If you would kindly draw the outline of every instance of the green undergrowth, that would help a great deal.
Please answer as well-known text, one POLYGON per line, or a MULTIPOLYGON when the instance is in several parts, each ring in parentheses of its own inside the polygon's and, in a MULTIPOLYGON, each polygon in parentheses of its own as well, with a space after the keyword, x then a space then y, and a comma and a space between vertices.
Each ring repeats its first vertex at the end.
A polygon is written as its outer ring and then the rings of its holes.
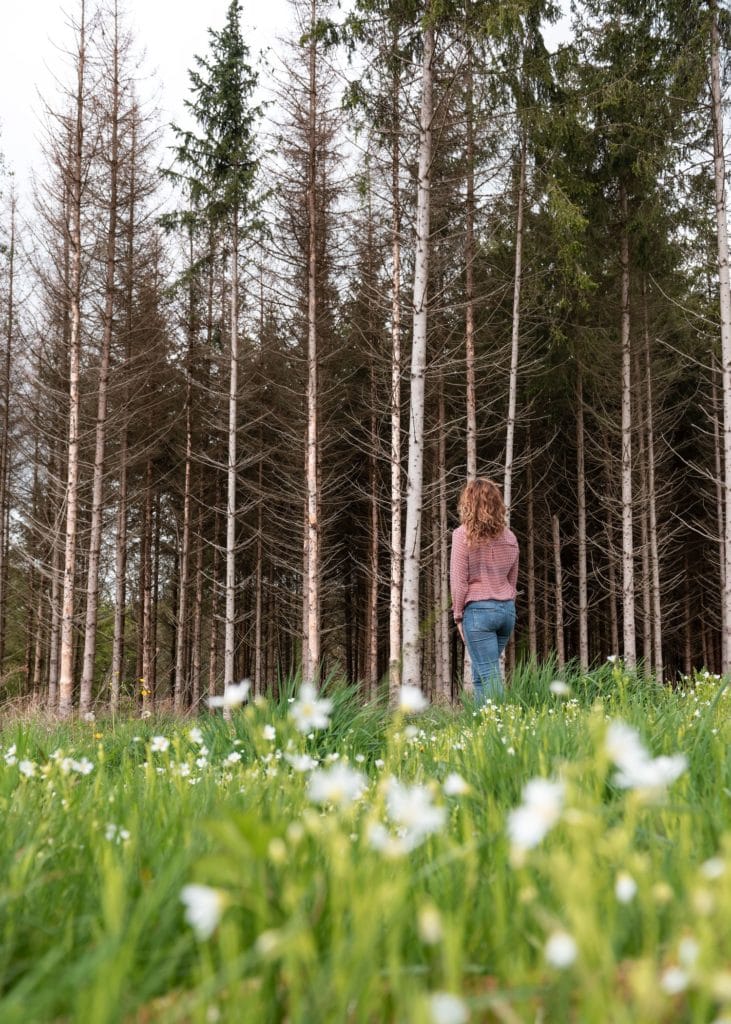
POLYGON ((557 683, 554 667, 519 666, 504 704, 429 709, 412 716, 389 709, 384 694, 364 705, 356 692, 328 681, 329 726, 299 732, 293 684, 276 701, 259 697, 224 720, 220 713, 185 719, 166 717, 63 722, 28 716, 8 717, 0 730, 0 1021, 6 1024, 41 1022, 232 1022, 457 1024, 461 1021, 534 1022, 720 1022, 731 1017, 731 696, 720 680, 705 673, 672 689, 625 671, 619 663, 586 675, 570 668, 557 683), (206 929, 180 899, 192 883, 201 885, 216 909, 206 929), (622 757, 645 779, 621 779, 622 757), (524 790, 536 778, 547 785, 524 790))

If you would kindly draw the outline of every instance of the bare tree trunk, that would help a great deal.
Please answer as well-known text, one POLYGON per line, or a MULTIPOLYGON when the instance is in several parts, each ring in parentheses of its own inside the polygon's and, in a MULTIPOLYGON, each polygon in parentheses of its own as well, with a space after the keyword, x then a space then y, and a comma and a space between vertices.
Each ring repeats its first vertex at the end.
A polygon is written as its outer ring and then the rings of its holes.
POLYGON ((609 594, 608 592, 611 646, 613 654, 619 654, 619 635, 617 609, 617 588, 615 547, 614 540, 614 533, 610 508, 608 506, 606 523, 607 543, 609 594))
MULTIPOLYGON (((185 413, 186 417, 186 445, 184 481, 182 543, 180 547, 178 583, 179 587, 178 600, 175 657, 174 707, 178 713, 184 708, 187 686, 186 660, 188 603, 188 570, 190 555, 191 477, 192 455, 191 390, 191 371, 189 366, 186 387, 185 413)), ((189 315, 193 316, 192 309, 189 315)))
POLYGON ((529 458, 527 469, 526 521, 527 541, 526 562, 527 560, 526 576, 528 615, 528 629, 529 651, 532 659, 538 659, 536 589, 535 558, 535 525, 532 462, 529 458))
POLYGON ((624 661, 628 668, 634 668, 636 664, 633 520, 632 471, 631 347, 630 324, 630 279, 627 200, 626 190, 623 183, 620 187, 620 206, 622 219, 620 249, 621 277, 621 338, 622 360, 622 568, 622 586, 624 661))
POLYGON ((5 647, 7 592, 7 564, 8 536, 7 525, 9 473, 10 465, 10 417, 12 354, 13 349, 15 305, 14 295, 16 246, 15 242, 16 220, 16 196, 13 188, 10 199, 10 235, 7 253, 8 279, 7 313, 5 329, 5 338, 6 342, 3 389, 2 434, 0 438, 0 670, 4 661, 5 647))
POLYGON ((413 336, 412 347, 408 461, 402 607, 403 651, 402 661, 403 683, 418 687, 421 682, 419 591, 423 478, 425 378, 427 338, 431 168, 433 92, 434 27, 428 23, 424 33, 416 227, 413 305, 413 336))
POLYGON ((238 264, 239 257, 238 230, 238 210, 234 210, 233 217, 231 258, 230 361, 230 371, 228 435, 227 491, 226 537, 226 582, 224 660, 224 687, 235 683, 235 639, 236 611, 235 588, 236 562, 236 488, 237 466, 237 413, 238 379, 238 264))
MULTIPOLYGON (((315 684, 320 668, 320 546, 318 464, 318 371, 317 292, 317 249, 318 233, 316 201, 317 173, 317 128, 316 119, 318 98, 317 89, 316 40, 313 32, 309 45, 308 166, 307 175, 308 249, 308 273, 307 426, 307 466, 306 477, 307 511, 306 527, 307 541, 307 569, 306 592, 307 614, 307 660, 303 667, 303 680, 315 684)), ((311 0, 311 25, 314 30, 317 15, 316 0, 311 0)))
POLYGON ((203 546, 202 527, 203 513, 200 509, 198 519, 196 549, 195 582, 191 652, 191 707, 197 711, 201 696, 201 679, 202 653, 201 649, 204 577, 203 572, 203 546))
POLYGON ((263 464, 261 460, 259 464, 258 477, 257 527, 256 562, 255 603, 255 654, 254 677, 254 694, 261 694, 263 690, 263 664, 264 660, 262 618, 263 612, 263 464))
POLYGON ((711 76, 715 198, 719 275, 719 288, 722 366, 722 396, 724 416, 723 447, 724 472, 723 477, 724 499, 724 586, 722 604, 722 618, 724 634, 722 674, 731 674, 731 286, 729 276, 729 263, 725 190, 725 173, 723 119, 720 75, 718 10, 716 0, 709 0, 713 17, 711 33, 711 76))
POLYGON ((504 498, 509 526, 512 495, 515 427, 517 403, 517 387, 520 327, 520 300, 522 280, 522 255, 524 231, 524 203, 526 186, 527 138, 526 128, 522 127, 521 135, 519 177, 516 222, 515 268, 511 344, 511 353, 504 481, 504 498))
POLYGON ((50 594, 51 620, 49 640, 48 697, 47 706, 49 711, 55 711, 58 703, 58 682, 60 643, 61 612, 60 603, 61 586, 60 571, 60 539, 58 527, 54 526, 52 541, 51 586, 50 594))
MULTIPOLYGON (((712 369, 712 399, 714 442, 714 454, 717 533, 719 551, 719 573, 721 594, 725 593, 725 568, 724 494, 723 471, 723 460, 718 411, 719 406, 716 379, 716 370, 715 365, 712 369)), ((725 644, 726 640, 725 619, 725 608, 723 600, 720 607, 721 616, 721 663, 725 665, 725 644)))
POLYGON ((449 621, 450 607, 447 489, 446 415, 443 379, 440 376, 438 404, 438 539, 439 593, 438 616, 441 652, 441 671, 437 676, 437 695, 444 702, 451 701, 450 628, 449 621))
POLYGON ((683 579, 683 607, 684 637, 683 650, 684 674, 689 677, 692 673, 693 665, 692 625, 691 616, 690 583, 689 578, 690 574, 689 561, 686 553, 683 562, 684 566, 683 579))
POLYGON ((465 214, 465 347, 466 373, 466 438, 467 478, 472 481, 477 475, 477 436, 476 413, 475 354, 474 261, 475 257, 474 230, 475 202, 473 77, 472 58, 471 53, 466 58, 468 62, 466 86, 466 168, 467 172, 465 214))
POLYGON ((646 437, 649 531, 649 543, 654 649, 654 674, 658 683, 662 683, 664 676, 662 615, 657 517, 657 501, 655 475, 655 439, 654 430, 650 338, 646 302, 645 302, 644 346, 645 366, 646 437))
POLYGON ((148 458, 146 472, 141 550, 142 618, 141 640, 142 644, 142 671, 140 681, 140 691, 142 698, 142 710, 149 710, 154 700, 154 683, 152 601, 153 547, 152 524, 152 461, 148 458))
POLYGON ((640 517, 642 578, 641 583, 642 605, 642 627, 644 674, 648 675, 652 670, 652 601, 650 571, 649 506, 648 464, 646 420, 643 414, 642 383, 639 353, 634 353, 634 374, 636 382, 636 391, 635 395, 638 438, 638 456, 640 483, 639 513, 640 517))
POLYGON ((74 675, 74 610, 77 531, 79 458, 79 426, 80 404, 79 385, 80 365, 81 234, 82 176, 85 107, 84 102, 86 50, 85 0, 81 0, 78 39, 78 53, 76 59, 77 81, 75 103, 75 124, 69 186, 69 216, 70 275, 69 392, 68 450, 66 500, 66 534, 62 612, 59 693, 59 715, 66 718, 72 711, 74 675))
POLYGON ((379 541, 378 474, 377 460, 378 454, 378 427, 376 414, 377 404, 377 393, 375 367, 371 361, 370 374, 371 407, 370 416, 369 476, 370 521, 368 571, 368 593, 367 670, 366 674, 368 697, 375 696, 378 686, 378 607, 379 585, 379 541))
POLYGON ((109 158, 109 208, 107 232, 103 322, 98 382, 97 410, 92 495, 92 505, 86 592, 86 614, 82 676, 80 685, 79 708, 82 713, 88 711, 91 703, 95 664, 98 607, 99 565, 101 547, 103 504, 103 490, 108 390, 116 276, 118 198, 120 94, 119 42, 118 8, 115 0, 113 12, 114 33, 112 42, 111 121, 111 134, 109 158))
POLYGON ((587 672, 589 665, 588 598, 587 573, 586 487, 585 456, 584 411, 583 386, 581 368, 577 363, 576 401, 577 405, 577 509, 579 605, 578 609, 579 629, 579 662, 582 670, 587 672))
POLYGON ((555 583, 556 631, 556 647, 558 667, 562 669, 565 663, 564 624, 561 550, 560 527, 558 516, 554 514, 552 518, 552 530, 554 565, 555 583))
MULTIPOLYGON (((216 696, 217 684, 218 658, 218 649, 219 645, 218 628, 219 621, 217 596, 220 553, 219 540, 220 528, 218 511, 216 511, 214 530, 213 561, 211 575, 212 582, 211 593, 211 608, 209 650, 209 667, 208 696, 216 696)), ((220 487, 217 487, 216 510, 220 503, 220 487)))
MULTIPOLYGON (((391 480, 390 590, 389 605, 389 689, 392 702, 401 682, 401 634, 402 544, 401 516, 402 512, 401 463, 401 381, 402 363, 401 340, 401 217, 399 184, 400 146, 399 74, 396 70, 392 87, 392 140, 391 163, 392 216, 391 241, 392 253, 391 312, 391 452, 390 456, 391 480)), ((393 50, 397 50, 398 38, 394 27, 393 50)))

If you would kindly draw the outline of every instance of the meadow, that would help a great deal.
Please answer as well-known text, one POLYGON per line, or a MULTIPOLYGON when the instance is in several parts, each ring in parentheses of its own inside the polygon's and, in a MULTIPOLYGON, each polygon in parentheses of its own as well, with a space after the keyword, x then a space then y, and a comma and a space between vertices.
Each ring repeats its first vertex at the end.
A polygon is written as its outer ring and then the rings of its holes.
POLYGON ((731 1022, 731 691, 707 672, 670 689, 626 672, 618 662, 585 675, 573 671, 556 680, 550 668, 519 670, 505 704, 454 709, 421 708, 418 694, 404 692, 397 711, 377 702, 363 707, 356 694, 331 682, 318 697, 293 688, 275 701, 261 698, 197 718, 97 719, 62 723, 35 717, 7 718, 0 731, 0 1020, 3 1024, 147 1022, 287 1022, 291 1024, 457 1024, 731 1022))

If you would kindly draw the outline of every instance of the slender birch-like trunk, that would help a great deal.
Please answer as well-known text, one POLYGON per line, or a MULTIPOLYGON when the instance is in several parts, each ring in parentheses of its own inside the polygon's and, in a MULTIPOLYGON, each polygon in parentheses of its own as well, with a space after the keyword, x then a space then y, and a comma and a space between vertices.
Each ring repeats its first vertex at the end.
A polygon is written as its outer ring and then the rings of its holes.
POLYGON ((712 15, 711 42, 711 87, 714 164, 715 205, 718 255, 721 344, 723 418, 724 559, 724 571, 722 605, 722 617, 724 636, 722 646, 722 673, 727 676, 731 671, 731 286, 729 273, 723 121, 719 55, 720 43, 717 0, 710 0, 712 15))
MULTIPOLYGON (((125 381, 123 393, 124 418, 121 427, 119 462, 117 515, 115 545, 115 591, 110 700, 110 709, 114 712, 119 707, 124 661, 127 589, 128 483, 128 437, 129 423, 126 410, 129 399, 129 387, 125 381)), ((135 276, 134 247, 136 224, 136 176, 137 138, 136 115, 132 118, 129 162, 130 172, 126 233, 127 259, 125 270, 125 373, 129 370, 132 360, 133 305, 135 276)))
MULTIPOLYGON (((260 461, 258 472, 257 532, 256 557, 255 606, 255 651, 254 674, 254 694, 261 694, 263 690, 263 664, 264 660, 263 641, 263 505, 263 461, 260 461)), ((260 442, 263 447, 263 438, 260 438, 260 442)))
MULTIPOLYGON (((723 595, 725 588, 725 555, 723 459, 720 426, 718 411, 719 407, 718 390, 716 380, 716 366, 712 367, 712 397, 714 448, 714 457, 716 505, 717 539, 719 550, 719 576, 720 590, 723 595)), ((726 640, 724 603, 721 601, 721 665, 725 664, 725 644, 726 640)))
POLYGON ((99 366, 90 536, 87 572, 85 629, 82 673, 79 696, 79 711, 85 713, 91 704, 96 652, 99 582, 99 567, 102 533, 104 466, 105 455, 107 407, 116 277, 118 200, 120 97, 120 51, 118 7, 115 1, 112 18, 114 27, 112 46, 109 175, 109 200, 105 263, 104 308, 102 322, 102 337, 99 366))
POLYGON ((560 525, 558 515, 553 514, 552 519, 552 531, 554 566, 555 599, 556 619, 556 645, 557 661, 559 669, 563 668, 565 664, 563 597, 561 550, 560 525))
MULTIPOLYGON (((428 22, 424 29, 416 226, 413 304, 413 330, 410 389, 409 438, 404 549, 402 611, 403 646, 402 665, 403 683, 414 686, 421 686, 421 653, 419 599, 423 479, 425 376, 427 340, 431 167, 433 101, 433 64, 435 45, 434 27, 428 22)), ((428 7, 426 18, 431 15, 428 7)))
POLYGON ((7 311, 5 329, 6 348, 5 352, 3 390, 2 433, 0 440, 0 668, 4 660, 5 644, 7 592, 7 551, 8 547, 7 524, 9 474, 10 466, 10 421, 11 381, 15 307, 14 291, 16 246, 15 242, 16 220, 16 197, 13 189, 10 199, 10 233, 7 253, 8 279, 7 311))
POLYGON ((217 509, 215 519, 212 569, 211 573, 212 587, 209 645, 209 661, 208 696, 216 696, 217 684, 218 661, 219 647, 219 625, 218 602, 217 596, 220 554, 219 538, 220 530, 218 507, 220 503, 220 487, 219 485, 216 503, 217 509))
POLYGON ((619 189, 621 222, 620 254, 621 276, 621 336, 622 370, 621 378, 622 432, 621 480, 622 486, 622 588, 624 664, 630 669, 636 666, 634 554, 633 523, 632 458, 631 347, 630 322, 630 280, 627 195, 625 185, 621 184, 619 189))
POLYGON ((521 133, 519 177, 516 220, 516 233, 511 344, 511 352, 504 481, 503 495, 507 513, 507 520, 509 526, 512 496, 515 427, 517 403, 517 387, 519 356, 520 318, 520 301, 522 281, 522 256, 524 232, 524 205, 526 188, 527 130, 522 126, 521 133))
POLYGON ((579 662, 582 670, 587 672, 589 665, 588 595, 587 576, 587 546, 586 501, 585 448, 583 385, 581 367, 577 364, 576 398, 577 408, 577 511, 579 604, 578 608, 579 630, 579 662))
POLYGON ((475 356, 475 303, 474 270, 475 248, 474 237, 475 195, 475 178, 473 77, 472 52, 467 55, 466 100, 466 169, 465 230, 465 352, 466 374, 466 464, 468 481, 477 477, 477 436, 476 413, 475 356))
MULTIPOLYGON (((401 682, 401 635, 402 542, 401 421, 401 384, 402 362, 401 337, 401 216, 399 179, 400 161, 399 139, 400 114, 399 105, 400 77, 396 71, 392 84, 392 129, 391 174, 392 208, 391 243, 392 254, 391 279, 391 451, 390 456, 391 482, 390 588, 389 611, 389 691, 393 701, 401 682)), ((398 37, 394 28, 393 51, 398 47, 398 37)))
POLYGON ((224 687, 235 683, 235 636, 236 614, 235 585, 236 557, 236 487, 237 465, 237 408, 238 386, 238 343, 239 283, 238 274, 239 250, 238 227, 238 210, 234 208, 231 240, 230 325, 230 370, 228 416, 227 506, 226 521, 226 573, 225 606, 224 673, 224 687))
POLYGON ((643 666, 645 676, 652 671, 652 601, 650 567, 649 504, 648 462, 646 420, 644 415, 642 379, 639 354, 636 350, 633 357, 634 367, 636 415, 638 420, 638 457, 640 485, 639 518, 640 516, 642 577, 641 582, 642 614, 643 666))
POLYGON ((450 601, 447 492, 446 418, 445 399, 443 381, 440 377, 438 404, 438 455, 437 464, 438 486, 438 523, 436 556, 438 560, 439 587, 438 622, 440 641, 441 660, 436 681, 437 695, 444 702, 451 701, 450 629, 449 627, 450 601))
POLYGON ((378 474, 377 459, 378 455, 377 390, 375 367, 371 360, 370 373, 370 426, 369 463, 369 549, 368 560, 367 665, 366 676, 368 697, 375 696, 378 686, 378 607, 379 585, 379 520, 378 497, 378 474))
POLYGON ((191 709, 197 710, 201 696, 201 678, 202 656, 201 648, 204 582, 203 563, 202 511, 201 508, 198 515, 196 550, 195 581, 191 651, 191 709))
POLYGON ((188 634, 187 624, 188 612, 188 583, 190 552, 191 480, 192 452, 191 392, 190 369, 186 389, 185 413, 186 417, 186 452, 185 457, 182 538, 179 557, 177 625, 175 651, 174 707, 177 713, 184 708, 187 688, 186 657, 188 634))
POLYGON ((532 460, 529 456, 527 467, 526 525, 527 536, 526 551, 526 576, 528 616, 528 630, 529 652, 532 659, 537 660, 538 652, 537 621, 535 558, 535 525, 532 460))
POLYGON ((66 717, 71 713, 73 701, 74 665, 74 611, 78 502, 80 397, 79 388, 81 336, 81 220, 83 147, 84 143, 86 39, 85 0, 81 0, 76 65, 77 76, 75 106, 75 127, 73 135, 71 165, 69 169, 69 245, 70 255, 69 304, 70 317, 69 334, 69 404, 66 506, 66 536, 64 561, 59 690, 59 716, 66 717))
POLYGON ((154 676, 153 653, 154 633, 152 619, 152 594, 153 554, 152 517, 152 461, 148 458, 146 467, 141 552, 141 575, 142 593, 141 597, 142 613, 142 628, 141 632, 142 648, 140 687, 143 711, 149 710, 154 700, 154 676))
MULTIPOLYGON (((303 680, 310 683, 316 683, 320 667, 320 542, 318 468, 318 407, 317 250, 318 234, 316 196, 318 167, 317 160, 317 56, 314 30, 309 42, 308 65, 309 74, 308 117, 307 213, 308 219, 307 312, 307 393, 306 482, 306 634, 307 639, 306 660, 303 666, 303 680)), ((317 17, 316 0, 311 0, 311 25, 314 29, 317 17)))
POLYGON ((655 438, 654 429, 650 339, 646 302, 645 298, 644 348, 645 370, 645 413, 646 435, 648 505, 649 530, 649 548, 652 606, 654 661, 654 673, 657 682, 662 684, 664 676, 662 614, 657 516, 657 499, 655 469, 655 438))

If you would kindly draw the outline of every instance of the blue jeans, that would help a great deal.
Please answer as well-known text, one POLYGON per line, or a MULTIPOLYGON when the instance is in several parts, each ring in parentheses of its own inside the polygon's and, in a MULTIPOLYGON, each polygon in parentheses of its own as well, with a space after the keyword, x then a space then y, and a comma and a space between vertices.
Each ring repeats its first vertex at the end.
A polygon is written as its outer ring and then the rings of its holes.
POLYGON ((500 671, 500 657, 514 629, 516 616, 514 600, 491 600, 472 601, 465 606, 463 616, 463 632, 472 667, 475 697, 478 704, 483 704, 488 698, 501 699, 504 692, 500 671))

